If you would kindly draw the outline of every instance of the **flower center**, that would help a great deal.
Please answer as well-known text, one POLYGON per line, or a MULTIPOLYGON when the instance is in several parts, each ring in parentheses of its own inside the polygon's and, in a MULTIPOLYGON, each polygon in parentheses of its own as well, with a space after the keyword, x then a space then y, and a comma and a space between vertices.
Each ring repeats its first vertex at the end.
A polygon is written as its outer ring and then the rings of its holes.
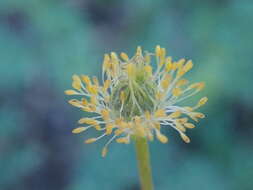
POLYGON ((127 120, 131 120, 134 116, 140 116, 147 111, 151 112, 154 110, 155 104, 155 85, 152 81, 147 75, 144 70, 140 68, 136 70, 136 72, 135 76, 130 78, 124 79, 117 84, 114 88, 112 92, 111 101, 110 99, 111 104, 111 108, 113 111, 116 117, 122 116, 123 117, 127 120))

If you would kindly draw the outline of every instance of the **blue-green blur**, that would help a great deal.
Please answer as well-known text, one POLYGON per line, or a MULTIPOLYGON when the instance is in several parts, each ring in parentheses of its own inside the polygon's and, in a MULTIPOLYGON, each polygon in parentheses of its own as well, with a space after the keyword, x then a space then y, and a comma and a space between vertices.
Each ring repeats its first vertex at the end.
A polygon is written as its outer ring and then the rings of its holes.
POLYGON ((194 68, 186 75, 192 82, 206 81, 206 88, 200 93, 184 103, 192 106, 203 96, 208 96, 209 101, 200 111, 206 114, 206 118, 200 121, 195 129, 187 131, 192 143, 186 145, 173 129, 164 128, 164 132, 169 139, 169 143, 165 144, 155 141, 150 144, 151 156, 155 190, 253 190, 253 184, 253 54, 253 2, 249 0, 208 0, 204 1, 190 0, 185 1, 173 0, 131 0, 127 1, 109 0, 0 0, 0 146, 0 190, 140 190, 134 149, 133 145, 110 144, 108 155, 104 158, 99 154, 106 140, 101 140, 95 144, 85 145, 83 141, 98 134, 91 130, 76 136, 70 132, 78 126, 76 121, 85 114, 67 103, 68 98, 63 92, 71 87, 71 78, 73 74, 101 75, 101 66, 104 53, 114 51, 118 53, 123 51, 132 56, 138 45, 149 51, 154 51, 156 44, 165 47, 174 59, 184 58, 193 60, 194 68))

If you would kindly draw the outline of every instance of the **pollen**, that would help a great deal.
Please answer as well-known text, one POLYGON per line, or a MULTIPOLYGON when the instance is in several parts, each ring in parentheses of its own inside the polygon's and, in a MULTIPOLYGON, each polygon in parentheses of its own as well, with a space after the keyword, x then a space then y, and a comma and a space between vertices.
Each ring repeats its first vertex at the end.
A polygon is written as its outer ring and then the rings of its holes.
POLYGON ((145 138, 152 142, 155 137, 162 143, 167 143, 168 139, 164 132, 169 126, 177 131, 182 140, 186 143, 190 143, 190 139, 186 134, 188 130, 195 128, 195 123, 206 116, 197 110, 208 102, 208 97, 203 97, 193 105, 184 105, 185 100, 195 95, 205 87, 205 83, 201 82, 191 83, 185 78, 186 74, 193 68, 193 64, 191 60, 181 59, 177 60, 173 60, 171 56, 167 56, 166 49, 157 45, 153 52, 143 51, 141 47, 137 47, 136 53, 132 57, 123 52, 119 55, 115 52, 105 54, 102 65, 102 77, 101 81, 95 76, 91 77, 84 75, 79 76, 75 74, 72 77, 72 89, 66 90, 64 94, 76 97, 70 100, 68 103, 84 112, 89 112, 89 117, 83 117, 77 123, 83 125, 72 130, 72 133, 77 134, 91 130, 96 130, 101 135, 89 138, 83 142, 88 144, 93 143, 102 139, 107 139, 101 153, 103 157, 107 154, 109 145, 113 142, 124 144, 128 144, 134 139, 138 137, 145 138))

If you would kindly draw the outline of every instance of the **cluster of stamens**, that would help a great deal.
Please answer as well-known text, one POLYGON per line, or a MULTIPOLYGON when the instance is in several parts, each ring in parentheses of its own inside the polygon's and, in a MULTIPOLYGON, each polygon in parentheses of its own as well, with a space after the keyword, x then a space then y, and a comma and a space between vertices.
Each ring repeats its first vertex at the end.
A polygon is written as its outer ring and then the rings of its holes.
POLYGON ((187 129, 196 127, 188 120, 191 119, 197 123, 199 118, 204 118, 205 115, 195 110, 207 102, 207 97, 202 97, 194 107, 186 107, 178 106, 177 104, 202 90, 204 86, 203 82, 190 84, 187 80, 181 77, 190 70, 193 65, 191 60, 187 61, 184 58, 173 62, 171 57, 167 57, 165 48, 157 46, 154 53, 144 52, 144 54, 139 46, 135 55, 130 59, 127 54, 123 53, 118 56, 114 51, 109 54, 105 54, 103 63, 102 84, 100 85, 97 77, 90 78, 85 75, 73 75, 73 82, 72 84, 73 90, 65 90, 66 95, 74 95, 81 98, 68 100, 70 104, 86 112, 94 113, 94 117, 81 118, 78 122, 81 126, 71 131, 74 133, 80 133, 88 129, 93 128, 103 133, 99 136, 85 140, 85 143, 92 143, 106 136, 111 136, 102 150, 102 156, 106 155, 108 149, 108 145, 114 140, 118 143, 122 143, 129 144, 132 138, 146 138, 152 142, 154 136, 163 143, 167 143, 168 139, 165 135, 161 133, 161 128, 171 127, 178 131, 181 137, 187 144, 191 141, 185 133, 187 129), (155 59, 156 65, 152 65, 152 59, 155 59), (154 72, 152 66, 157 67, 154 72))

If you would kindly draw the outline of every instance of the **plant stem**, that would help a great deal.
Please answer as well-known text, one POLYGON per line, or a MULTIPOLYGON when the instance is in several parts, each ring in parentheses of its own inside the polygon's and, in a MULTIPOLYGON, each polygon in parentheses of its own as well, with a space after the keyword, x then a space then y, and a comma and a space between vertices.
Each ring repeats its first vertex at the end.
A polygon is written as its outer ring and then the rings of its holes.
POLYGON ((144 190, 153 190, 152 174, 151 169, 149 154, 149 148, 148 144, 147 139, 138 137, 136 137, 135 142, 135 146, 137 158, 138 166, 139 170, 139 174, 141 185, 141 189, 144 190))

